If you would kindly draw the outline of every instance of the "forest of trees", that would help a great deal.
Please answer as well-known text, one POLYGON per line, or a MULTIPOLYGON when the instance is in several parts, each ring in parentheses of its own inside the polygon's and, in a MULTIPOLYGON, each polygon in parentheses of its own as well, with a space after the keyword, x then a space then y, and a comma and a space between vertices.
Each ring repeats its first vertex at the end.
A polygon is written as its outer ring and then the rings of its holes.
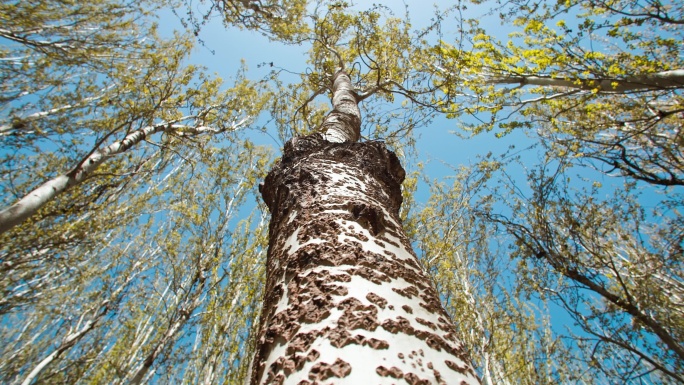
MULTIPOLYGON (((250 376, 266 282, 269 211, 258 190, 283 148, 255 144, 265 135, 282 144, 292 138, 317 132, 331 110, 332 78, 345 65, 361 108, 360 142, 381 141, 397 154, 408 174, 402 185, 403 205, 398 216, 483 384, 684 384, 684 219, 682 211, 684 176, 684 4, 658 0, 473 1, 437 6, 428 25, 411 25, 413 5, 398 9, 352 1, 260 0, 167 0, 7 1, 0 3, 0 158, 0 382, 9 384, 60 383, 243 383, 250 376), (270 67, 268 76, 252 77, 244 65, 227 82, 189 61, 195 49, 203 47, 202 30, 219 19, 229 33, 263 34, 273 43, 307 50, 305 68, 270 67), (501 153, 484 149, 477 160, 462 159, 437 180, 425 170, 417 137, 454 130, 453 143, 487 140, 508 145, 501 153), (172 13, 183 29, 169 34, 158 15, 172 13), (418 199, 419 189, 430 189, 429 199, 418 199)), ((241 52, 232 52, 235 67, 240 65, 241 52)))

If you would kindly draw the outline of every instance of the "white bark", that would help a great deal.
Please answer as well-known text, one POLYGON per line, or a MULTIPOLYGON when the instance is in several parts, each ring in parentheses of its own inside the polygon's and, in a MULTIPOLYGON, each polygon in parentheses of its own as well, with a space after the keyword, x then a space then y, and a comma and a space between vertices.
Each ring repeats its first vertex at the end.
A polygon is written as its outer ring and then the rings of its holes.
POLYGON ((181 287, 179 292, 185 294, 186 298, 176 304, 176 308, 173 312, 172 322, 160 340, 158 340, 152 350, 134 372, 129 384, 140 384, 151 375, 150 371, 156 359, 163 350, 168 348, 175 342, 174 338, 176 334, 186 323, 190 318, 191 315, 201 303, 206 282, 207 266, 200 266, 191 279, 188 279, 181 287))
POLYGON ((427 274, 423 272, 402 229, 398 213, 401 202, 400 186, 404 173, 397 158, 379 142, 357 143, 332 143, 315 134, 288 142, 281 161, 267 177, 262 192, 272 214, 267 269, 266 293, 258 344, 250 380, 252 384, 309 384, 320 383, 351 384, 479 384, 478 379, 456 335, 456 330, 443 308, 427 274))
POLYGON ((146 358, 144 362, 140 364, 129 384, 140 384, 145 378, 157 357, 170 341, 176 333, 185 323, 188 317, 183 315, 170 326, 162 338, 155 346, 150 354, 146 358))
MULTIPOLYGON (((29 193, 12 205, 0 211, 0 235, 24 221, 34 214, 43 206, 51 200, 71 187, 82 182, 104 162, 112 157, 125 152, 151 135, 161 132, 174 132, 180 136, 189 136, 207 133, 220 133, 228 129, 202 126, 197 127, 174 124, 174 122, 197 118, 197 116, 187 116, 173 122, 149 126, 133 131, 123 139, 101 149, 93 152, 84 159, 69 172, 50 179, 29 193)), ((233 125, 230 129, 238 128, 250 118, 246 117, 233 125)))
POLYGON ((93 152, 68 173, 60 175, 44 183, 11 206, 0 212, 0 233, 5 232, 28 218, 49 201, 69 188, 81 182, 101 164, 109 158, 113 156, 124 152, 150 135, 164 130, 167 125, 155 125, 146 127, 135 131, 126 136, 123 140, 117 141, 101 150, 93 152))
POLYGON ((343 69, 334 76, 333 110, 321 126, 323 133, 293 139, 286 144, 282 158, 269 174, 260 189, 272 215, 269 233, 266 289, 256 353, 253 359, 249 384, 306 384, 329 383, 333 377, 336 384, 480 384, 478 379, 430 280, 421 267, 402 228, 398 214, 402 199, 400 185, 406 175, 397 157, 380 142, 357 143, 361 121, 357 98, 343 69))
POLYGON ((333 97, 332 101, 333 109, 328 115, 322 124, 321 129, 325 134, 326 139, 331 142, 356 142, 360 137, 360 133, 361 115, 358 106, 357 98, 349 77, 344 71, 339 71, 335 76, 333 80, 333 97))
POLYGON ((518 76, 492 77, 488 79, 488 83, 493 84, 514 84, 539 86, 558 87, 583 90, 592 90, 596 89, 602 93, 624 93, 638 91, 668 89, 684 88, 684 69, 665 71, 637 76, 627 77, 623 79, 582 79, 560 78, 545 76, 518 76))
MULTIPOLYGON (((110 85, 101 90, 100 95, 91 97, 85 98, 78 103, 72 104, 74 105, 69 104, 53 108, 48 110, 36 112, 22 117, 9 117, 13 119, 17 118, 23 123, 27 124, 55 114, 74 109, 80 108, 89 104, 102 98, 106 91, 114 87, 110 85)), ((13 124, 0 125, 0 136, 6 136, 12 134, 16 129, 13 124)))

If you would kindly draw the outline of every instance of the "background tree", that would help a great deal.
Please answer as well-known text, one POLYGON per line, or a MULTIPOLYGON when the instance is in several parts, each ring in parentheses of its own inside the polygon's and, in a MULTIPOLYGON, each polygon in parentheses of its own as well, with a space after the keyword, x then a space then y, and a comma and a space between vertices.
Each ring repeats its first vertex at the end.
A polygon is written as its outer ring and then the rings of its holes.
POLYGON ((272 39, 287 43, 299 43, 303 37, 309 32, 306 20, 307 12, 306 6, 310 3, 306 0, 202 0, 195 2, 188 0, 181 0, 184 7, 180 7, 182 14, 176 10, 172 11, 179 17, 182 24, 187 28, 192 30, 195 36, 199 36, 202 29, 211 20, 216 17, 220 18, 227 29, 235 27, 258 31, 272 39))
POLYGON ((497 129, 502 134, 517 128, 535 128, 544 142, 554 145, 555 151, 571 154, 607 173, 613 173, 663 186, 682 185, 681 141, 679 137, 684 108, 680 92, 684 85, 683 40, 681 24, 684 19, 684 11, 679 4, 647 1, 627 2, 578 1, 553 3, 539 2, 511 2, 491 8, 511 30, 508 41, 498 40, 472 20, 468 20, 470 41, 456 46, 442 42, 435 50, 435 71, 455 80, 443 89, 455 101, 444 109, 450 113, 460 113, 462 105, 469 104, 466 112, 478 115, 479 122, 468 127, 475 131, 497 129), (462 100, 461 95, 473 96, 462 100))
MULTIPOLYGON (((9 63, 35 71, 32 62, 53 61, 39 73, 17 74, 18 79, 29 79, 35 75, 38 83, 46 77, 54 78, 47 84, 21 92, 22 97, 12 101, 7 116, 3 138, 6 146, 4 177, 11 181, 4 196, 22 198, 0 212, 0 231, 4 232, 27 219, 57 195, 93 176, 101 164, 160 133, 169 137, 184 138, 205 134, 223 134, 245 126, 259 110, 259 101, 255 99, 256 90, 239 73, 234 89, 218 93, 221 80, 209 78, 193 66, 183 67, 181 62, 191 49, 190 40, 180 37, 167 41, 157 39, 154 26, 142 31, 129 23, 133 15, 122 14, 120 24, 100 26, 98 20, 86 19, 94 10, 77 8, 74 24, 85 24, 79 29, 70 26, 66 31, 78 37, 93 29, 109 36, 109 41, 92 33, 91 39, 98 41, 101 53, 92 49, 85 54, 97 59, 102 55, 111 58, 105 62, 72 62, 69 51, 54 59, 41 51, 34 53, 28 41, 17 47, 9 63), (16 162, 23 164, 30 160, 35 163, 32 177, 26 177, 24 171, 12 166, 16 162), (44 178, 48 180, 36 187, 36 182, 44 178), (73 74, 74 78, 64 77, 62 72, 73 74), (35 98, 40 98, 40 106, 35 106, 35 98), (22 66, 18 58, 27 61, 22 66), (49 174, 39 174, 44 168, 49 174)), ((48 26, 70 23, 67 18, 46 22, 48 26)), ((29 14, 30 19, 40 23, 40 15, 29 14)), ((129 170, 137 168, 140 163, 127 164, 129 170)), ((101 4, 103 13, 113 4, 101 4)), ((78 44, 78 49, 90 48, 85 44, 78 44)), ((39 23, 34 29, 46 29, 39 23)), ((73 11, 67 7, 64 12, 73 11)))
POLYGON ((246 371, 238 362, 249 339, 253 304, 260 291, 258 262, 262 247, 262 221, 246 221, 239 225, 236 217, 266 163, 269 153, 238 136, 237 129, 248 126, 262 102, 254 85, 238 72, 233 88, 225 89, 221 80, 183 63, 193 46, 187 37, 158 38, 152 15, 164 3, 97 1, 86 4, 55 2, 18 2, 2 4, 3 61, 2 198, 5 205, 14 204, 20 197, 32 197, 43 181, 62 183, 16 221, 15 210, 2 211, 4 233, 0 237, 0 258, 2 269, 0 311, 3 348, 0 370, 3 383, 70 383, 91 381, 112 383, 163 378, 154 371, 162 366, 170 379, 197 378, 204 382, 240 380, 246 371), (197 337, 195 345, 186 345, 187 336, 197 337), (180 362, 199 362, 196 367, 176 365, 180 362), (233 301, 216 303, 229 294, 233 301))
POLYGON ((493 224, 476 215, 477 210, 486 212, 494 204, 492 200, 478 201, 478 196, 487 186, 493 176, 482 163, 471 167, 462 166, 454 171, 453 185, 447 185, 445 181, 431 183, 430 199, 407 222, 408 232, 415 243, 421 263, 427 270, 435 283, 442 300, 455 323, 466 348, 471 354, 484 384, 544 384, 573 383, 583 381, 581 366, 567 359, 575 354, 552 329, 547 301, 531 301, 530 295, 534 294, 523 280, 518 279, 516 262, 507 255, 507 239, 493 224))
POLYGON ((549 162, 531 170, 528 176, 532 191, 528 194, 521 191, 520 187, 505 183, 500 191, 494 193, 498 202, 509 202, 510 214, 481 211, 482 216, 496 224, 513 237, 513 256, 520 260, 519 272, 527 285, 566 310, 579 330, 568 330, 570 343, 577 346, 582 354, 576 357, 587 363, 594 377, 626 382, 641 381, 656 383, 669 383, 682 380, 681 335, 683 328, 678 316, 681 295, 681 255, 677 246, 681 240, 681 218, 670 209, 680 204, 681 196, 674 195, 656 206, 652 214, 641 203, 634 183, 615 188, 612 195, 607 196, 598 183, 590 187, 579 187, 564 168, 569 166, 549 162), (659 221, 648 217, 659 214, 659 221))
MULTIPOLYGON (((24 291, 31 294, 30 299, 3 315, 3 340, 13 342, 4 346, 2 369, 4 382, 30 382, 29 370, 38 381, 74 382, 91 380, 110 383, 129 382, 133 380, 198 378, 205 382, 222 378, 229 382, 243 377, 245 369, 233 362, 243 354, 242 347, 251 342, 237 338, 223 340, 221 351, 211 352, 212 340, 230 332, 235 336, 249 337, 249 314, 257 310, 254 304, 259 296, 260 285, 259 262, 264 236, 259 236, 262 226, 247 222, 237 227, 235 216, 266 160, 258 149, 239 154, 224 148, 194 155, 190 152, 175 155, 176 163, 163 174, 135 180, 121 198, 126 204, 122 208, 114 202, 89 214, 93 224, 117 218, 117 229, 104 228, 102 239, 106 244, 81 243, 66 250, 50 249, 40 260, 26 264, 5 279, 15 296, 24 291), (216 172, 190 175, 200 164, 210 164, 216 172), (182 366, 180 362, 203 362, 207 368, 182 366), (74 344, 72 336, 83 331, 74 344), (232 301, 222 301, 229 294, 232 301), (161 375, 154 372, 162 367, 161 375), (197 163, 187 162, 192 157, 197 163)), ((93 237, 99 235, 98 226, 92 228, 93 237)))
POLYGON ((515 274, 526 280, 527 291, 536 291, 566 309, 582 332, 569 330, 568 344, 577 346, 592 378, 623 383, 641 381, 657 383, 682 382, 681 325, 669 317, 678 312, 681 283, 681 196, 680 191, 682 155, 679 134, 682 124, 681 6, 673 3, 651 2, 548 2, 490 4, 490 11, 511 32, 508 39, 497 37, 475 20, 460 20, 471 39, 450 44, 441 41, 433 50, 433 71, 449 82, 443 89, 449 100, 443 110, 452 117, 474 115, 476 120, 465 122, 462 127, 477 135, 493 129, 499 137, 521 129, 539 144, 537 154, 517 163, 482 163, 500 177, 501 188, 493 182, 481 194, 488 204, 494 198, 495 206, 475 206, 483 220, 496 224, 511 237, 513 259, 519 261, 515 274), (516 177, 522 171, 528 175, 527 187, 516 177), (667 300, 659 297, 662 292, 671 293, 667 300))

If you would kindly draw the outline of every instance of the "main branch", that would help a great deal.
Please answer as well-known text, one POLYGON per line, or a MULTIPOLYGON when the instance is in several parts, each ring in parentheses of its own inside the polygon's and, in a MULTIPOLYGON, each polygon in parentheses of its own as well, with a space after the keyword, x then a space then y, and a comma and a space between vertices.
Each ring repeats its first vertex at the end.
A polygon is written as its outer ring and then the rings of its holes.
POLYGON ((321 126, 321 130, 324 132, 326 140, 339 143, 346 142, 356 142, 360 137, 361 114, 358 105, 357 96, 352 86, 350 78, 344 70, 340 70, 335 75, 333 79, 333 94, 332 103, 333 109, 327 116, 321 126))

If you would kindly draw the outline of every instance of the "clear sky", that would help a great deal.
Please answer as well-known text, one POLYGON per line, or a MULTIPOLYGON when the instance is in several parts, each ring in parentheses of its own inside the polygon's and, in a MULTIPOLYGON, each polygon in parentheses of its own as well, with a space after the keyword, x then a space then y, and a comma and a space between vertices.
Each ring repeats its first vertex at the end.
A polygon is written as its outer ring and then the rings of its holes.
MULTIPOLYGON (((228 82, 238 70, 243 59, 249 69, 248 75, 249 79, 259 79, 267 75, 272 69, 269 65, 258 68, 261 63, 274 63, 274 67, 297 73, 305 72, 307 68, 306 59, 307 45, 286 45, 276 42, 272 42, 258 32, 242 30, 235 27, 227 29, 218 18, 215 18, 200 31, 199 38, 204 42, 204 46, 198 44, 190 59, 191 63, 207 67, 210 73, 215 72, 228 82)), ((483 155, 489 152, 496 154, 502 153, 513 143, 518 149, 529 145, 530 141, 522 133, 514 133, 502 139, 495 138, 493 134, 483 134, 471 139, 464 140, 451 133, 458 129, 456 121, 439 116, 428 126, 419 128, 414 133, 417 138, 418 161, 424 162, 429 179, 443 179, 453 174, 453 170, 444 164, 457 165, 475 163, 478 155, 483 155)), ((398 17, 404 15, 406 3, 414 30, 427 25, 434 16, 436 8, 443 9, 454 4, 450 1, 440 0, 431 5, 421 0, 399 0, 369 1, 354 1, 356 9, 362 10, 370 8, 375 4, 380 4, 391 9, 398 17)), ((162 14, 160 21, 162 34, 182 27, 176 16, 170 12, 162 14)), ((281 145, 265 134, 256 134, 253 140, 260 144, 272 145, 275 151, 279 152, 281 145)), ((445 38, 453 40, 456 34, 456 24, 447 19, 442 27, 445 38)), ((484 9, 469 5, 467 17, 483 17, 484 9)), ((282 72, 281 77, 283 81, 299 82, 299 76, 282 72)), ((429 193, 424 185, 418 191, 418 200, 427 199, 429 193)), ((504 39, 505 31, 496 20, 492 21, 497 25, 495 29, 504 39)), ((320 95, 317 102, 327 102, 327 95, 320 95)), ((363 116, 363 104, 360 105, 363 116)))

